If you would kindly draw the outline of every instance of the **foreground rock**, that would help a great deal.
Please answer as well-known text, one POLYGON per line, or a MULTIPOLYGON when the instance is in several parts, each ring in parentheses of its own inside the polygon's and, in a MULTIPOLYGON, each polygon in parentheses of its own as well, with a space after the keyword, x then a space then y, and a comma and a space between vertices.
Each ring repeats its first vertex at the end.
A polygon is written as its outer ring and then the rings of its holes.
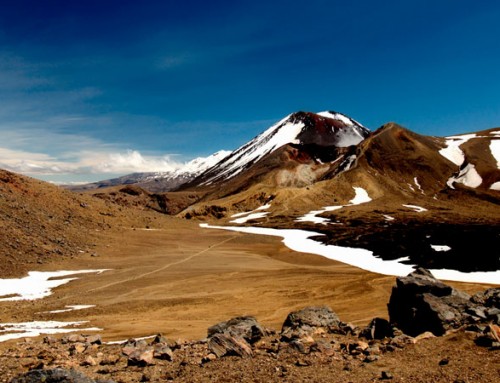
POLYGON ((249 316, 233 318, 226 322, 221 322, 213 326, 208 329, 208 348, 218 357, 233 355, 243 357, 249 357, 253 355, 252 349, 251 345, 258 341, 268 333, 266 329, 258 323, 254 317, 249 316))
POLYGON ((48 335, 42 342, 26 341, 18 343, 16 348, 0 353, 0 383, 127 383, 177 381, 182 382, 205 381, 273 382, 290 381, 330 381, 334 375, 337 382, 359 382, 385 380, 423 382, 498 381, 498 371, 487 366, 500 366, 500 328, 498 324, 500 289, 489 289, 471 297, 437 280, 427 270, 419 269, 405 277, 398 278, 389 305, 390 321, 383 318, 373 318, 363 330, 342 322, 335 312, 327 306, 308 307, 292 312, 286 317, 280 333, 266 329, 252 316, 237 317, 210 327, 204 340, 168 342, 165 337, 158 335, 151 341, 132 339, 120 345, 103 344, 100 337, 74 334, 57 338, 48 335), (435 337, 457 326, 461 327, 443 337, 435 337), (409 359, 413 364, 412 371, 407 370, 409 359), (391 365, 390 373, 383 369, 391 365))
POLYGON ((479 293, 472 297, 445 284, 437 279, 427 270, 420 268, 405 277, 398 277, 390 298, 388 309, 391 323, 401 329, 404 333, 414 336, 429 331, 438 336, 445 334, 449 330, 468 324, 493 322, 499 324, 500 315, 499 303, 500 289, 490 289, 483 293, 479 293))
POLYGON ((38 369, 30 371, 12 380, 11 383, 114 383, 114 381, 108 380, 93 380, 82 373, 74 370, 69 370, 58 368, 57 369, 45 370, 38 369))
POLYGON ((281 332, 281 336, 283 340, 288 340, 299 339, 313 334, 318 331, 329 331, 338 330, 342 323, 336 313, 330 308, 326 306, 322 306, 320 307, 307 307, 301 310, 295 311, 290 313, 283 324, 281 332))

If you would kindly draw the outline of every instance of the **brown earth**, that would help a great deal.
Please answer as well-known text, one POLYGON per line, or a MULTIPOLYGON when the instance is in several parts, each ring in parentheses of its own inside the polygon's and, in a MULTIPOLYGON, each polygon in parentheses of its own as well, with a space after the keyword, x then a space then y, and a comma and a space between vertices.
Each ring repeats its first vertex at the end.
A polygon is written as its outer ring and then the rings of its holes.
MULTIPOLYGON (((147 336, 162 332, 169 340, 205 338, 208 326, 238 315, 255 315, 264 326, 279 331, 288 312, 310 305, 330 305, 342 320, 364 326, 375 316, 387 317, 386 305, 395 278, 371 273, 313 255, 295 253, 287 249, 275 238, 199 228, 194 222, 170 218, 163 221, 164 226, 156 230, 122 228, 96 234, 96 256, 87 254, 37 267, 42 270, 105 268, 112 269, 99 275, 86 275, 55 290, 53 295, 42 300, 0 304, 1 322, 41 320, 88 320, 90 325, 104 328, 100 333, 105 341, 147 336), (56 310, 72 304, 95 304, 95 308, 59 314, 38 314, 42 311, 56 310)), ((86 355, 99 352, 120 354, 118 346, 103 346, 80 355, 69 356, 67 347, 58 351, 38 341, 27 342, 11 341, 0 344, 0 363, 6 374, 2 381, 37 365, 74 367, 95 378, 110 378, 120 382, 137 382, 149 377, 150 381, 159 382, 169 379, 176 381, 323 381, 356 382, 377 381, 381 376, 381 371, 388 371, 395 377, 392 381, 439 382, 490 382, 499 376, 499 352, 477 347, 470 336, 461 333, 443 338, 431 339, 382 356, 378 361, 368 364, 356 359, 312 354, 305 356, 297 352, 286 352, 277 357, 262 351, 254 359, 224 358, 200 365, 200 354, 180 353, 173 362, 161 361, 150 367, 126 367, 123 359, 114 366, 83 366, 86 355), (438 364, 444 359, 449 361, 446 366, 438 364)), ((454 283, 455 287, 471 292, 483 290, 488 286, 454 283)))
MULTIPOLYGON (((386 306, 395 278, 371 273, 313 255, 295 253, 285 247, 275 238, 199 228, 198 222, 170 217, 138 208, 132 209, 88 196, 63 192, 57 187, 2 171, 0 196, 1 212, 0 270, 2 277, 19 276, 29 270, 47 270, 111 269, 101 274, 87 274, 55 290, 50 297, 37 301, 0 302, 0 323, 54 320, 67 321, 88 320, 88 325, 104 328, 100 333, 105 341, 147 336, 162 333, 171 340, 204 338, 208 327, 220 321, 241 315, 253 315, 265 326, 279 331, 288 312, 310 305, 327 305, 333 308, 342 320, 364 326, 375 316, 387 317, 386 306), (58 314, 40 313, 80 304, 97 305, 93 308, 58 314)), ((187 356, 151 368, 131 370, 122 366, 83 368, 79 357, 70 357, 64 349, 62 361, 54 358, 50 364, 42 357, 50 352, 39 340, 28 343, 13 341, 0 343, 0 381, 7 382, 9 377, 33 367, 39 359, 47 366, 73 366, 96 377, 111 378, 125 382, 137 382, 149 376, 151 381, 163 381, 170 377, 180 381, 321 381, 330 380, 360 382, 378 380, 382 369, 387 369, 396 376, 393 381, 488 382, 498 378, 499 352, 476 347, 468 335, 461 333, 443 338, 432 339, 384 356, 374 364, 288 353, 278 358, 264 354, 250 360, 220 359, 200 367, 199 356, 187 356), (449 363, 443 367, 438 362, 447 357, 449 363)), ((274 203, 278 211, 289 213, 296 209, 295 201, 302 201, 299 208, 305 209, 306 188, 279 191, 297 199, 283 198, 274 203)), ((488 286, 454 283, 456 287, 474 294, 488 286)), ((255 207, 262 205, 262 193, 254 198, 255 207)), ((337 196, 342 204, 352 196, 346 194, 337 196)), ((362 214, 361 206, 352 208, 362 214)))

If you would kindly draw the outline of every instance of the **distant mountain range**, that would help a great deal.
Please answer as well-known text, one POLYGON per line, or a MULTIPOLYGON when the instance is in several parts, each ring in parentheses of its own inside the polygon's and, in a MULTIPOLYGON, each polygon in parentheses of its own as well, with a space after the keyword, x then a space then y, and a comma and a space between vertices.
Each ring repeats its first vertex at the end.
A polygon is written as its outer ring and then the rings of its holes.
POLYGON ((173 171, 159 172, 142 172, 129 174, 117 178, 80 185, 65 186, 69 189, 75 191, 83 191, 121 185, 136 185, 152 192, 156 192, 169 191, 176 188, 181 185, 190 181, 223 159, 232 152, 221 150, 207 157, 199 157, 190 161, 183 166, 173 171))
POLYGON ((188 219, 216 220, 225 225, 249 225, 285 229, 306 229, 322 234, 321 240, 328 244, 368 249, 384 259, 408 258, 408 262, 433 269, 448 268, 465 271, 500 270, 500 261, 496 250, 500 245, 500 128, 446 137, 423 136, 390 122, 372 132, 351 118, 336 112, 297 112, 286 117, 233 152, 219 152, 207 158, 195 159, 176 171, 165 173, 140 173, 87 185, 77 189, 114 204, 145 210, 151 210, 188 219))

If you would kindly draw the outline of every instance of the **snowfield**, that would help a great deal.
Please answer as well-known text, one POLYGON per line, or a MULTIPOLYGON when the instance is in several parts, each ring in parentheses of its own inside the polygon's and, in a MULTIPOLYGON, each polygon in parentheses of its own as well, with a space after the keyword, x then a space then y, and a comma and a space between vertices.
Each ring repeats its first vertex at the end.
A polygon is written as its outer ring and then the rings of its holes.
MULTIPOLYGON (((497 162, 497 166, 499 170, 500 168, 500 139, 492 139, 490 143, 490 149, 493 156, 497 162)), ((500 132, 496 132, 496 133, 500 133, 500 132)))
POLYGON ((372 200, 369 196, 365 189, 358 187, 353 187, 355 193, 355 197, 346 205, 327 206, 320 210, 315 210, 311 211, 303 216, 296 219, 295 222, 310 222, 318 224, 322 224, 326 225, 330 220, 326 218, 318 217, 318 215, 322 214, 328 211, 334 211, 345 207, 357 205, 364 203, 370 202, 372 200))
POLYGON ((102 331, 102 329, 94 327, 88 328, 80 328, 81 324, 89 323, 85 321, 73 322, 43 321, 35 321, 33 322, 9 323, 0 323, 0 342, 4 342, 10 340, 31 337, 36 337, 42 335, 69 333, 77 331, 85 332, 90 331, 102 331))
MULTIPOLYGON (((310 238, 324 235, 323 234, 310 231, 290 229, 279 229, 252 227, 213 226, 208 224, 200 224, 200 227, 211 229, 216 229, 233 231, 254 234, 269 235, 283 238, 284 245, 294 251, 315 254, 369 271, 386 275, 405 276, 414 271, 413 266, 400 262, 408 260, 407 257, 395 260, 386 261, 373 255, 371 251, 360 248, 353 248, 330 245, 325 245, 310 238)), ((499 284, 500 278, 500 270, 488 272, 473 272, 467 273, 455 270, 441 269, 431 269, 431 271, 437 279, 467 282, 499 284)))
POLYGON ((448 179, 447 184, 450 188, 454 189, 453 183, 461 183, 467 186, 472 188, 476 188, 481 185, 482 181, 483 181, 481 177, 475 168, 474 164, 469 163, 462 169, 461 169, 457 177, 452 177, 448 179))
POLYGON ((229 222, 234 223, 241 224, 245 223, 250 220, 263 218, 264 217, 270 213, 268 212, 258 212, 260 211, 269 209, 271 206, 269 203, 251 211, 238 213, 232 215, 231 218, 237 218, 229 222))
POLYGON ((108 269, 102 269, 100 270, 86 270, 66 271, 46 272, 32 271, 28 273, 28 276, 16 279, 0 279, 0 301, 34 300, 46 297, 52 294, 52 289, 58 287, 78 278, 52 279, 57 278, 86 273, 96 273, 100 274, 108 269))
POLYGON ((460 148, 461 145, 465 143, 469 140, 476 137, 476 134, 466 134, 468 135, 453 136, 447 137, 446 143, 447 147, 440 150, 439 153, 450 161, 454 163, 458 166, 461 166, 465 160, 465 157, 463 152, 460 148))

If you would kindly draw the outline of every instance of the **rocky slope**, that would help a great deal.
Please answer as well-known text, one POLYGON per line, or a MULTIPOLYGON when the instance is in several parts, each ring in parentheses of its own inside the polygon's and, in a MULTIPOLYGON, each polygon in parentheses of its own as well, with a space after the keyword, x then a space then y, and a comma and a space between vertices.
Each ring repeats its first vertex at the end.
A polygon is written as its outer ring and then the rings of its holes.
POLYGON ((137 226, 142 227, 153 224, 155 218, 149 214, 138 215, 136 211, 123 208, 117 205, 84 195, 76 194, 53 185, 6 171, 0 169, 0 271, 3 277, 11 275, 19 275, 40 265, 62 258, 76 257, 84 254, 91 255, 101 233, 124 226, 137 226))
POLYGON ((471 297, 437 280, 426 270, 418 270, 408 276, 398 278, 389 303, 390 321, 376 317, 362 328, 343 322, 330 308, 323 306, 308 307, 289 313, 280 330, 266 329, 252 316, 236 317, 208 328, 206 338, 198 341, 171 341, 160 335, 148 340, 131 339, 119 344, 103 344, 100 335, 67 335, 60 338, 49 336, 40 341, 19 342, 14 348, 4 348, 0 353, 0 381, 8 383, 69 382, 73 383, 162 381, 201 382, 240 381, 244 382, 321 381, 358 382, 390 380, 396 382, 494 382, 500 374, 500 289, 489 289, 471 297))

